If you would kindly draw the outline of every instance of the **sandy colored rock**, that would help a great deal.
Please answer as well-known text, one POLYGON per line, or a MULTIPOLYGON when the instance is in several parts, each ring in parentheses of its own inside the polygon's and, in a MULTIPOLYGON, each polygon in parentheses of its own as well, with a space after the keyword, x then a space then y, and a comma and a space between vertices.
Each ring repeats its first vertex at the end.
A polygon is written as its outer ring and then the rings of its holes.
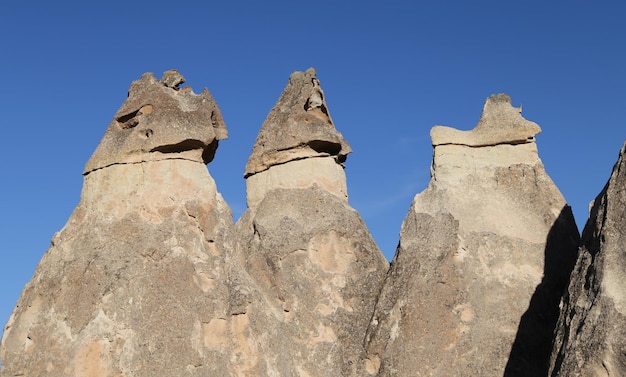
POLYGON ((281 376, 363 376, 363 338, 388 266, 360 216, 342 200, 318 187, 306 189, 275 189, 269 192, 260 203, 246 211, 236 226, 241 256, 245 263, 246 269, 276 313, 280 313, 280 322, 259 329, 255 337, 264 339, 267 347, 265 356, 270 360, 271 369, 281 376))
POLYGON ((314 69, 311 68, 304 72, 294 72, 290 77, 287 85, 278 101, 269 114, 262 126, 245 169, 244 177, 246 177, 268 169, 273 166, 299 159, 320 156, 333 156, 338 163, 344 162, 351 149, 349 145, 335 128, 332 121, 321 86, 314 69))
POLYGON ((402 226, 400 241, 367 334, 368 358, 373 366, 370 375, 387 376, 537 376, 546 375, 552 335, 558 315, 559 300, 574 262, 578 245, 578 233, 572 214, 563 197, 545 172, 534 142, 524 137, 525 142, 516 143, 511 135, 527 135, 534 123, 517 119, 507 95, 489 97, 478 127, 480 136, 461 137, 456 132, 446 143, 433 128, 434 157, 431 181, 427 189, 416 196, 402 226), (485 144, 481 148, 471 144, 485 144))
POLYGON ((245 268, 277 315, 255 333, 255 338, 264 339, 269 371, 274 371, 276 376, 363 376, 365 366, 363 340, 388 264, 358 213, 348 205, 345 175, 341 163, 350 147, 332 125, 319 85, 312 69, 304 73, 298 72, 291 75, 290 82, 263 125, 249 161, 246 180, 249 207, 236 224, 239 256, 245 268), (332 150, 314 150, 318 145, 334 146, 332 150), (259 165, 259 160, 269 163, 259 165), (265 158, 274 155, 274 160, 265 158), (311 114, 314 110, 322 113, 311 114))
POLYGON ((624 245, 626 245, 626 144, 624 144, 606 186, 593 203, 589 219, 583 232, 583 245, 566 293, 564 297, 551 360, 550 375, 555 377, 598 376, 626 376, 626 255, 624 245))
POLYGON ((346 178, 343 166, 336 163, 335 159, 331 157, 317 157, 299 160, 295 160, 285 164, 275 165, 266 170, 250 176, 246 179, 247 197, 247 203, 249 207, 255 206, 264 198, 267 192, 277 188, 308 188, 314 185, 318 186, 328 192, 347 202, 348 195, 347 193, 346 178))
POLYGON ((511 98, 505 94, 494 94, 486 100, 480 119, 476 127, 468 132, 444 126, 436 126, 431 129, 431 137, 433 146, 449 144, 456 144, 476 147, 493 145, 506 144, 534 143, 534 136, 542 131, 536 123, 528 121, 521 116, 522 107, 516 108, 511 106, 511 98))
POLYGON ((0 354, 3 363, 0 375, 6 376, 194 376, 263 375, 265 366, 256 342, 250 336, 250 313, 263 306, 254 287, 234 256, 234 226, 230 210, 218 192, 201 156, 216 145, 215 140, 226 135, 223 123, 216 129, 211 123, 211 114, 221 122, 219 111, 206 92, 198 96, 181 93, 157 83, 150 73, 132 85, 128 100, 122 107, 88 165, 80 202, 63 229, 54 236, 33 277, 24 290, 5 328, 0 354), (133 129, 119 128, 119 115, 153 105, 151 119, 141 117, 133 129), (145 125, 154 130, 154 137, 140 142, 141 133, 134 132, 145 125), (194 140, 179 151, 171 146, 194 140))
POLYGON ((175 70, 165 72, 161 81, 157 81, 152 73, 146 73, 138 80, 133 82, 129 90, 127 99, 115 115, 98 147, 85 166, 84 174, 110 165, 124 163, 134 163, 171 158, 168 154, 174 153, 185 158, 195 161, 207 163, 212 160, 218 145, 218 141, 227 137, 227 131, 220 111, 207 88, 199 95, 194 94, 189 86, 178 90, 178 85, 184 82, 184 78, 175 70))

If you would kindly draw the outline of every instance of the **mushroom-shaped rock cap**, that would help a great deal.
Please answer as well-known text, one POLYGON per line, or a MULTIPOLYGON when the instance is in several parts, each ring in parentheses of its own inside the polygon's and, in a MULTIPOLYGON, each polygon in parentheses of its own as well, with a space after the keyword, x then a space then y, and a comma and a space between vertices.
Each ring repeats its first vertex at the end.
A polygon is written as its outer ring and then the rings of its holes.
POLYGON ((83 174, 112 165, 175 158, 185 158, 207 163, 212 160, 218 145, 218 141, 227 138, 227 131, 220 110, 206 87, 201 94, 195 94, 190 87, 178 88, 185 80, 177 70, 166 71, 159 82, 152 73, 146 73, 138 80, 132 83, 126 100, 115 115, 98 147, 86 165, 83 174))
POLYGON ((262 126, 245 169, 245 177, 267 170, 272 166, 309 157, 328 156, 334 156, 338 163, 344 162, 351 149, 341 134, 335 129, 327 107, 324 95, 314 69, 310 68, 305 72, 295 72, 290 76, 289 81, 279 100, 269 114, 262 126))
POLYGON ((534 136, 542 131, 536 123, 529 121, 522 117, 521 112, 521 108, 516 108, 511 105, 511 98, 505 94, 494 94, 486 100, 481 117, 477 125, 473 130, 467 131, 458 130, 450 127, 442 126, 436 126, 432 128, 430 133, 433 146, 448 144, 454 144, 472 146, 488 146, 502 144, 518 144, 534 142, 534 136))

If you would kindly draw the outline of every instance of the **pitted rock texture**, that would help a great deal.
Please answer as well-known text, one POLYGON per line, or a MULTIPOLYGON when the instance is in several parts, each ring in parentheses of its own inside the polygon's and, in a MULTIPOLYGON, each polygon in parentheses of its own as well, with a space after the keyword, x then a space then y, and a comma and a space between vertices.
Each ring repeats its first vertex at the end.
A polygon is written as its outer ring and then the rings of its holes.
POLYGON ((501 136, 503 129, 509 135, 533 135, 540 130, 532 123, 511 115, 515 111, 506 95, 498 95, 488 98, 478 127, 481 139, 489 143, 475 143, 455 137, 454 143, 441 143, 433 129, 434 158, 431 181, 427 189, 416 196, 403 223, 399 245, 380 297, 366 337, 368 361, 373 365, 370 375, 387 376, 540 376, 546 374, 552 336, 558 315, 558 305, 576 256, 579 238, 572 214, 563 197, 545 172, 533 139, 501 136), (471 144, 486 144, 482 148, 471 144))
POLYGON ((275 361, 272 368, 281 376, 363 376, 364 364, 363 338, 387 269, 388 265, 358 213, 337 197, 318 187, 306 189, 277 189, 270 191, 258 205, 247 210, 236 225, 240 252, 247 271, 280 318, 278 325, 269 326, 254 337, 265 339, 269 345, 266 357, 275 361))
POLYGON ((206 87, 200 95, 194 94, 190 87, 178 88, 185 80, 177 70, 166 71, 161 81, 157 81, 152 73, 146 73, 138 80, 133 82, 129 90, 127 99, 115 115, 98 147, 85 166, 84 174, 114 164, 140 162, 174 158, 184 158, 200 162, 208 163, 213 159, 219 140, 227 138, 227 131, 220 110, 206 87))
MULTIPOLYGON (((133 130, 118 127, 119 116, 112 124, 88 166, 80 202, 63 229, 54 236, 33 277, 24 290, 5 328, 0 351, 3 376, 195 376, 262 375, 265 366, 256 341, 250 338, 251 312, 265 312, 265 305, 233 253, 235 236, 231 212, 219 193, 203 161, 179 157, 175 151, 151 152, 155 149, 177 145, 186 140, 198 140, 180 154, 196 152, 199 157, 226 131, 222 122, 217 130, 210 124, 211 112, 220 119, 219 111, 206 95, 182 94, 155 81, 152 75, 145 75, 131 87, 131 95, 118 114, 152 105, 151 119, 140 118, 135 129, 147 124, 154 129, 154 138, 139 143, 133 130), (167 154, 167 159, 143 159, 138 152, 167 154)), ((167 84, 177 86, 181 78, 175 78, 167 84)))
POLYGON ((556 334, 551 362, 550 376, 556 377, 597 376, 626 376, 626 291, 623 286, 626 279, 626 143, 622 148, 609 180, 600 194, 593 202, 589 219, 583 232, 583 245, 567 291, 563 299, 562 310, 556 334))
POLYGON ((314 69, 311 68, 304 72, 295 72, 290 76, 289 81, 279 100, 269 114, 262 126, 245 169, 245 177, 264 171, 273 166, 300 159, 312 157, 331 156, 339 163, 344 162, 351 149, 349 145, 335 128, 332 121, 321 86, 314 69))
POLYGON ((261 160, 272 163, 264 170, 248 175, 246 179, 249 207, 237 223, 238 252, 247 272, 262 292, 265 300, 273 306, 279 322, 270 325, 254 337, 265 339, 269 347, 267 356, 277 376, 364 376, 364 355, 363 340, 388 264, 358 213, 348 205, 345 174, 339 160, 343 161, 350 147, 332 125, 315 72, 311 70, 291 74, 290 82, 262 127, 248 164, 249 169, 261 160), (314 149, 324 145, 333 147, 327 150, 314 149))

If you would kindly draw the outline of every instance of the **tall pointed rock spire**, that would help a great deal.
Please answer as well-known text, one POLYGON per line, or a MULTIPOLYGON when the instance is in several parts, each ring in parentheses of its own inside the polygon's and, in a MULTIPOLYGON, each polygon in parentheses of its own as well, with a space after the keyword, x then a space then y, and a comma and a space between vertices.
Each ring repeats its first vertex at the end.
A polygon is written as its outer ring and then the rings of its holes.
POLYGON ((267 302, 273 306, 276 320, 259 327, 255 337, 266 340, 268 365, 272 375, 289 376, 363 376, 365 371, 363 337, 388 265, 358 213, 347 204, 345 177, 341 163, 351 149, 333 125, 314 69, 291 74, 288 85, 262 127, 246 169, 249 207, 237 223, 238 251, 248 273, 257 284, 267 302))

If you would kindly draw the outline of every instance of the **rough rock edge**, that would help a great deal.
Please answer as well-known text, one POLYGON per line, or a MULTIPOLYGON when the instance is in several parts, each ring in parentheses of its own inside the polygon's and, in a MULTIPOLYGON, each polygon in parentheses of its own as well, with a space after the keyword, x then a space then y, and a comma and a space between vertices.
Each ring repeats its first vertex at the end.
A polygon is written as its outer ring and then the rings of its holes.
POLYGON ((623 247, 626 236, 624 231, 625 221, 626 196, 623 192, 626 185, 626 143, 624 143, 610 177, 603 189, 591 204, 590 215, 583 231, 582 246, 567 289, 561 301, 561 312, 555 335, 550 363, 549 376, 555 377, 596 375, 609 376, 626 376, 626 315, 625 311, 626 295, 623 288, 623 283, 626 276, 626 260, 623 247))
POLYGON ((287 85, 277 102, 268 115, 261 128, 244 172, 244 178, 268 169, 274 165, 287 163, 291 160, 328 155, 333 156, 338 164, 343 164, 351 150, 349 145, 335 128, 326 103, 324 93, 317 78, 315 69, 310 68, 304 72, 294 72, 290 77, 287 85))
POLYGON ((218 146, 218 141, 227 138, 227 130, 218 106, 206 87, 200 94, 195 94, 190 87, 179 88, 186 80, 177 70, 169 70, 164 73, 159 82, 152 73, 144 73, 140 79, 133 82, 129 89, 127 98, 115 115, 108 127, 100 143, 84 167, 83 176, 99 169, 118 164, 147 162, 168 159, 187 159, 207 164, 213 159, 218 146), (175 122, 182 123, 182 129, 172 129, 169 124, 175 122))
POLYGON ((495 94, 486 99, 480 119, 476 127, 468 132, 445 126, 434 126, 430 132, 433 146, 452 144, 474 147, 493 146, 501 144, 518 144, 534 142, 534 136, 542 131, 536 123, 528 121, 521 116, 522 107, 516 108, 511 105, 511 98, 505 94, 495 94))

